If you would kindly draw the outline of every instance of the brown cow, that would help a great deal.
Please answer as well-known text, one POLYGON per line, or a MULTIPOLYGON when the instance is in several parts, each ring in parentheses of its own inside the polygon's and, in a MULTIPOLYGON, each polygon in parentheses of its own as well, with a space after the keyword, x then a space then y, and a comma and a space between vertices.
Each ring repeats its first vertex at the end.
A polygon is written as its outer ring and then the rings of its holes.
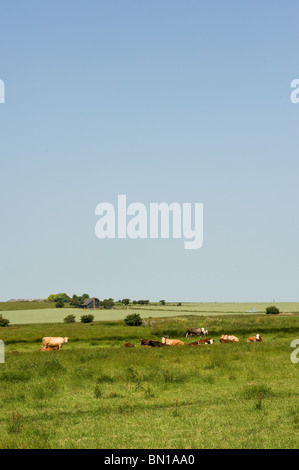
POLYGON ((149 346, 149 341, 151 340, 145 339, 141 339, 140 342, 141 340, 141 345, 144 346, 149 346))
POLYGON ((135 347, 134 344, 130 343, 126 343, 125 342, 124 347, 130 348, 135 347))
POLYGON ((214 342, 214 340, 210 338, 206 338, 199 340, 195 342, 189 343, 186 344, 189 346, 197 346, 209 344, 213 344, 214 342))
POLYGON ((230 343, 239 342, 239 340, 236 336, 230 335, 222 335, 220 339, 220 342, 223 343, 230 343))
POLYGON ((259 334, 255 335, 257 336, 250 337, 245 341, 247 342, 262 342, 263 340, 261 335, 259 334))

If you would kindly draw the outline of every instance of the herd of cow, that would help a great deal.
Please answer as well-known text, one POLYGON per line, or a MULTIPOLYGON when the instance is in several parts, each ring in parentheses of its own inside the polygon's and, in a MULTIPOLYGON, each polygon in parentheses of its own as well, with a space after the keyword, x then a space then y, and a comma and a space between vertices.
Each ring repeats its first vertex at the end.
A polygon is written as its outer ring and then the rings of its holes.
MULTIPOLYGON (((145 339, 141 339, 141 346, 152 347, 177 346, 179 345, 196 346, 206 345, 215 343, 212 338, 207 338, 208 334, 207 330, 203 328, 188 328, 185 336, 188 338, 195 336, 204 337, 194 342, 188 343, 179 340, 162 337, 161 341, 145 339)), ((67 337, 44 337, 42 340, 42 346, 39 351, 52 351, 61 349, 64 344, 68 342, 69 338, 67 337)), ((236 336, 232 335, 223 335, 219 338, 221 343, 230 343, 239 342, 239 340, 236 336)), ((255 334, 257 335, 248 338, 245 342, 262 342, 263 340, 261 334, 255 334)), ((123 347, 136 347, 131 343, 125 343, 123 347)))
MULTIPOLYGON (((197 341, 189 343, 184 342, 179 340, 162 337, 161 342, 155 340, 141 339, 141 345, 144 346, 154 347, 173 346, 181 345, 194 346, 198 346, 210 344, 214 344, 214 340, 211 338, 202 338, 197 341)), ((203 328, 189 328, 186 334, 186 338, 189 338, 193 336, 208 336, 208 331, 203 328)), ((232 335, 223 335, 219 338, 221 343, 232 343, 239 342, 239 340, 236 336, 232 335)), ((257 335, 248 338, 245 342, 262 342, 263 340, 261 334, 255 334, 257 335)), ((125 347, 135 347, 130 343, 125 343, 125 347)))

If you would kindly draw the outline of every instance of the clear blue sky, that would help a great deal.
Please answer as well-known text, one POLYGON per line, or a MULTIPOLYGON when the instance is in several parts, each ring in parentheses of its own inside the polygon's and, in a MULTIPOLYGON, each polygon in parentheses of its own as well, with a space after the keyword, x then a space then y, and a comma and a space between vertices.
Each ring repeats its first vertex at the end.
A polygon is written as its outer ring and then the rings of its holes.
POLYGON ((203 1, 199 0, 87 0, 4 1, 0 2, 0 77, 6 84, 6 103, 0 105, 0 147, 1 169, 0 204, 1 226, 0 299, 43 297, 55 292, 86 293, 100 297, 186 301, 298 301, 299 240, 298 185, 299 106, 290 102, 290 82, 299 76, 298 45, 298 1, 256 0, 203 1), (116 203, 118 194, 126 194, 129 202, 200 202, 204 203, 204 243, 200 250, 183 250, 183 240, 99 240, 95 235, 95 206, 101 202, 116 203))

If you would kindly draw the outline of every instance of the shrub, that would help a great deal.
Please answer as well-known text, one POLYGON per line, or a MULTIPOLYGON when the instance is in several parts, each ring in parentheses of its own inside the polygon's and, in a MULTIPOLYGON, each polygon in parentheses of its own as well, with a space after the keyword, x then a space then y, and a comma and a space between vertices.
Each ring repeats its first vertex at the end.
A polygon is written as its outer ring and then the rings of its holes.
POLYGON ((76 319, 75 315, 71 314, 67 316, 66 316, 63 321, 66 323, 74 323, 76 321, 75 317, 76 319))
POLYGON ((275 306, 270 306, 266 308, 266 314, 278 314, 280 313, 279 309, 275 306))
POLYGON ((90 323, 94 321, 94 315, 90 314, 85 314, 87 315, 82 315, 81 318, 81 322, 84 323, 90 323))
POLYGON ((64 306, 64 301, 61 299, 57 301, 55 305, 57 309, 58 308, 63 308, 64 306))
POLYGON ((11 322, 7 319, 3 318, 1 314, 0 315, 0 327, 4 327, 9 326, 7 325, 11 322))
POLYGON ((124 320, 125 324, 129 326, 139 326, 142 324, 142 320, 139 314, 133 313, 134 314, 129 314, 124 320))

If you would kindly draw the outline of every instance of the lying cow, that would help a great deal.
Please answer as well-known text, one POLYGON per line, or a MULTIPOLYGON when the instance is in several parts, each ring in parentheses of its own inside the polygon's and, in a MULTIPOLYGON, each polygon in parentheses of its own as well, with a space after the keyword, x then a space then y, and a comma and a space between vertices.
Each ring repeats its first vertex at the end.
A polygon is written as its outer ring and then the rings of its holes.
POLYGON ((188 342, 188 346, 196 346, 208 344, 213 344, 214 342, 214 340, 210 338, 206 338, 199 340, 195 342, 189 343, 188 342))
POLYGON ((255 335, 257 336, 250 337, 245 341, 247 342, 262 342, 263 340, 261 335, 259 334, 255 335))
POLYGON ((162 347, 167 346, 167 345, 161 342, 154 340, 149 340, 149 346, 152 347, 162 347))
POLYGON ((203 328, 188 328, 185 336, 188 338, 189 338, 193 336, 207 336, 208 334, 208 330, 206 330, 203 328))
POLYGON ((185 345, 185 343, 179 340, 173 340, 163 337, 161 339, 162 343, 170 346, 185 345))
POLYGON ((58 350, 59 348, 58 346, 55 346, 51 347, 41 347, 39 350, 39 352, 50 351, 58 350))
POLYGON ((50 347, 52 348, 57 346, 59 348, 57 349, 61 349, 64 344, 68 342, 69 338, 67 337, 44 337, 42 340, 43 347, 46 348, 50 347))
POLYGON ((153 347, 161 347, 166 345, 164 343, 155 340, 141 339, 141 344, 142 346, 153 347))
POLYGON ((239 340, 236 336, 230 335, 222 335, 220 339, 220 342, 223 343, 230 343, 239 342, 239 340))
POLYGON ((130 348, 135 347, 134 344, 130 343, 126 343, 125 342, 124 347, 130 348))

